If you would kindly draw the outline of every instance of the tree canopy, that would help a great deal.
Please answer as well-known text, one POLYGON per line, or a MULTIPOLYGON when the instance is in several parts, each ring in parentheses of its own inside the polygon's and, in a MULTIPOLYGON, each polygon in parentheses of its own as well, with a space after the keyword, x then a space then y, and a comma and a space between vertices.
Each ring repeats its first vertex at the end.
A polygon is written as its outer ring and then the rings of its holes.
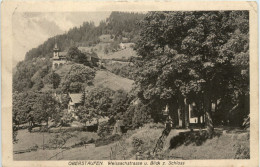
POLYGON ((59 104, 55 98, 53 97, 51 93, 44 92, 46 93, 34 92, 30 91, 28 92, 23 92, 19 93, 17 92, 13 93, 13 114, 14 118, 17 122, 22 123, 27 122, 28 116, 32 115, 35 122, 40 123, 43 121, 48 122, 49 117, 53 118, 57 118, 58 117, 60 113, 59 104))
POLYGON ((221 12, 149 12, 145 18, 141 23, 142 27, 141 37, 137 44, 136 48, 140 56, 138 61, 134 62, 140 69, 137 73, 136 83, 138 86, 139 93, 145 99, 157 99, 164 104, 179 98, 180 96, 194 101, 201 100, 203 104, 206 115, 206 123, 210 134, 213 130, 213 126, 211 110, 211 103, 215 100, 223 100, 227 97, 235 96, 237 89, 243 94, 248 94, 249 87, 248 82, 248 40, 249 36, 248 21, 249 16, 247 11, 225 11, 221 12))
POLYGON ((74 64, 71 68, 68 74, 66 74, 60 85, 63 93, 69 93, 67 92, 74 93, 84 92, 86 86, 92 84, 92 80, 93 80, 95 76, 95 72, 92 68, 79 64, 74 64))

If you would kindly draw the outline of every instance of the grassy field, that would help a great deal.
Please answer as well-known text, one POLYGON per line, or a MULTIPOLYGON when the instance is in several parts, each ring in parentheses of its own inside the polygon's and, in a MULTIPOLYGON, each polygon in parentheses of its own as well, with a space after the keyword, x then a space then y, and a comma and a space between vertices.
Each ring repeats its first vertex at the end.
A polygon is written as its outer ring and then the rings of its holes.
POLYGON ((136 57, 137 55, 136 51, 135 51, 131 48, 125 48, 127 49, 120 50, 116 52, 110 53, 106 55, 105 55, 101 58, 106 59, 127 59, 131 57, 136 57))
MULTIPOLYGON (((133 44, 131 43, 125 43, 126 49, 119 50, 115 52, 111 52, 107 54, 104 53, 104 48, 110 43, 102 43, 102 42, 92 47, 85 47, 90 49, 87 50, 91 50, 91 49, 95 51, 100 59, 127 59, 131 57, 136 57, 137 55, 136 51, 133 50, 133 48, 129 47, 133 44)), ((72 63, 69 63, 55 71, 58 74, 62 77, 66 75, 69 71, 72 65, 72 63)))
POLYGON ((249 146, 250 148, 249 139, 249 132, 235 133, 230 132, 232 133, 223 134, 216 136, 211 139, 208 139, 200 145, 201 144, 197 145, 195 142, 191 142, 187 144, 185 144, 185 143, 174 149, 169 149, 167 153, 165 154, 171 157, 179 157, 182 159, 249 159, 250 157, 249 152, 250 154, 249 146))
POLYGON ((107 54, 104 53, 104 49, 107 47, 109 47, 110 43, 107 43, 101 42, 96 45, 91 47, 87 47, 90 48, 87 50, 92 50, 97 53, 98 57, 101 59, 123 59, 121 58, 127 59, 131 57, 136 57, 137 55, 136 51, 134 51, 130 46, 134 43, 124 43, 124 44, 126 47, 126 49, 115 51, 117 52, 111 52, 107 54))
MULTIPOLYGON (((109 159, 109 151, 108 151, 113 144, 99 147, 95 147, 95 145, 93 144, 89 144, 85 146, 78 147, 72 148, 68 150, 62 149, 47 149, 43 150, 42 148, 43 140, 43 135, 44 137, 44 141, 46 145, 50 139, 56 134, 54 133, 30 133, 26 130, 20 130, 19 129, 17 138, 19 139, 17 143, 14 146, 13 150, 16 151, 24 150, 32 147, 38 144, 39 148, 37 151, 33 151, 20 154, 14 154, 14 160, 47 160, 53 157, 52 160, 63 159, 68 159, 66 160, 73 159, 73 160, 80 159, 109 159), (59 154, 56 156, 54 156, 58 153, 62 151, 62 150, 66 150, 64 152, 59 154)), ((96 139, 98 138, 97 134, 96 133, 88 132, 69 132, 72 133, 77 137, 70 138, 66 143, 65 147, 69 147, 75 144, 79 143, 81 138, 96 139)))
MULTIPOLYGON (((160 158, 167 159, 183 159, 187 160, 192 159, 250 159, 249 140, 249 132, 245 130, 233 130, 223 134, 223 129, 216 129, 216 134, 212 139, 208 139, 205 135, 204 130, 200 131, 196 130, 192 132, 187 129, 173 129, 165 140, 163 149, 160 153, 159 151, 157 156, 154 157, 152 156, 148 158, 156 159, 160 158)), ((134 159, 137 152, 141 151, 141 159, 146 159, 148 154, 151 155, 158 139, 160 136, 163 129, 159 128, 150 128, 148 125, 142 128, 134 131, 132 135, 126 136, 120 144, 114 146, 114 158, 119 160, 124 158, 129 159, 134 159)))
MULTIPOLYGON (((182 159, 186 160, 201 159, 250 159, 249 140, 249 132, 244 130, 231 130, 223 133, 223 129, 216 129, 216 134, 212 139, 208 139, 203 135, 202 131, 195 130, 192 132, 187 129, 173 129, 165 141, 163 150, 157 154, 164 159, 182 159)), ((95 147, 95 144, 90 144, 83 146, 71 148, 55 156, 58 153, 62 151, 61 149, 47 150, 39 149, 36 151, 20 154, 14 154, 14 160, 48 160, 51 156, 53 160, 103 160, 114 159, 118 160, 129 159, 135 159, 137 152, 141 151, 143 160, 147 152, 152 153, 158 139, 160 137, 163 130, 163 125, 157 125, 149 124, 141 128, 134 130, 128 131, 119 141, 106 145, 95 147)), ((14 145, 14 150, 24 149, 35 145, 36 144, 41 146, 42 140, 42 134, 38 133, 33 133, 29 134, 25 130, 21 130, 18 134, 19 143, 14 145)), ((97 137, 96 134, 87 132, 77 132, 77 138, 73 138, 68 141, 67 146, 71 145, 80 141, 80 138, 87 136, 97 137)), ((45 133, 46 138, 51 138, 51 134, 45 133)), ((159 157, 151 157, 155 159, 159 157)))
MULTIPOLYGON (((55 153, 60 150, 58 148, 55 152, 55 150, 42 150, 42 145, 48 145, 50 140, 54 138, 55 133, 29 133, 28 130, 19 130, 18 133, 17 137, 18 141, 17 143, 13 145, 13 151, 19 151, 28 149, 33 147, 37 145, 40 149, 38 151, 34 152, 19 154, 15 154, 15 159, 22 159, 24 155, 31 154, 36 154, 30 158, 35 159, 39 159, 38 158, 44 159, 48 159, 49 156, 55 153)), ((96 133, 88 132, 82 132, 77 131, 73 132, 70 132, 71 135, 72 133, 75 137, 70 138, 63 147, 70 147, 80 142, 82 138, 85 138, 92 139, 90 138, 97 139, 98 137, 96 133)), ((31 157, 30 156, 27 157, 29 158, 31 157)))
POLYGON ((110 144, 105 146, 97 147, 96 148, 94 144, 89 144, 89 145, 81 147, 74 148, 67 150, 63 151, 63 153, 59 153, 63 150, 59 149, 53 150, 40 150, 33 152, 26 153, 20 154, 14 154, 14 160, 62 160, 109 160, 110 158, 110 149, 114 144, 110 144))
POLYGON ((117 90, 122 89, 128 92, 130 91, 133 85, 134 81, 129 79, 118 76, 108 71, 102 70, 96 72, 96 75, 94 79, 94 86, 98 87, 100 86, 107 87, 113 90, 117 90))

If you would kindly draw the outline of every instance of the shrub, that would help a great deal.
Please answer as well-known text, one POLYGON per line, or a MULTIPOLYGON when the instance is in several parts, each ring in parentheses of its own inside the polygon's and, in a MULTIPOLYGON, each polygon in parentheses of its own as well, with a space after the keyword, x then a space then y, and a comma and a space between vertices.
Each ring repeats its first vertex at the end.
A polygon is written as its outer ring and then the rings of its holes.
POLYGON ((241 145, 237 145, 236 148, 237 146, 237 150, 235 155, 235 159, 250 159, 250 152, 249 147, 248 147, 241 145))
POLYGON ((151 118, 150 112, 150 108, 148 106, 141 103, 136 104, 138 105, 133 105, 133 104, 129 106, 127 110, 124 114, 124 122, 126 122, 126 125, 135 128, 141 127, 145 124, 154 121, 151 118), (130 118, 132 119, 129 119, 130 118))
POLYGON ((126 138, 126 142, 128 146, 129 146, 131 150, 129 151, 133 154, 134 154, 138 152, 145 153, 143 152, 150 151, 154 148, 158 139, 161 135, 162 133, 162 129, 152 129, 147 125, 144 126, 144 127, 137 130, 134 130, 132 135, 131 136, 126 138))
POLYGON ((141 150, 144 143, 144 141, 136 137, 133 137, 132 141, 132 145, 134 149, 135 153, 136 152, 141 150))
POLYGON ((250 149, 249 147, 250 143, 249 145, 250 138, 250 134, 248 133, 244 135, 241 135, 239 139, 237 139, 237 143, 232 147, 234 147, 238 150, 236 150, 235 159, 250 159, 250 149))
POLYGON ((95 139, 91 138, 90 140, 88 136, 84 136, 86 137, 83 137, 80 139, 81 143, 86 144, 94 143, 95 141, 95 139))
POLYGON ((108 124, 108 122, 103 122, 105 123, 101 123, 99 124, 97 132, 98 136, 102 137, 107 136, 111 134, 110 129, 111 128, 108 124))
POLYGON ((94 143, 95 141, 96 140, 92 138, 85 143, 87 144, 94 143))
POLYGON ((28 149, 31 151, 37 151, 38 147, 39 148, 37 144, 36 144, 28 149))
POLYGON ((245 117, 242 125, 245 129, 249 129, 250 127, 250 116, 249 114, 246 118, 245 117))
MULTIPOLYGON (((207 132, 205 131, 200 131, 202 132, 196 131, 191 131, 187 132, 180 132, 179 135, 173 137, 170 141, 170 149, 176 148, 184 144, 186 146, 192 144, 198 146, 202 145, 208 138, 207 132)), ((219 134, 215 134, 215 136, 219 136, 219 134)))
POLYGON ((57 128, 52 128, 47 131, 50 133, 59 133, 70 132, 79 131, 83 131, 86 129, 83 127, 61 127, 57 128))
POLYGON ((80 138, 80 141, 84 143, 87 141, 88 141, 89 137, 87 136, 83 136, 85 137, 80 138))
POLYGON ((143 158, 144 159, 151 159, 150 155, 149 155, 153 148, 155 147, 156 143, 162 132, 162 129, 156 129, 150 128, 149 124, 141 128, 133 130, 128 130, 126 134, 123 135, 121 140, 118 143, 120 144, 112 146, 113 154, 112 159, 116 159, 120 160, 125 159, 130 159, 135 156, 135 155, 138 151, 143 158))

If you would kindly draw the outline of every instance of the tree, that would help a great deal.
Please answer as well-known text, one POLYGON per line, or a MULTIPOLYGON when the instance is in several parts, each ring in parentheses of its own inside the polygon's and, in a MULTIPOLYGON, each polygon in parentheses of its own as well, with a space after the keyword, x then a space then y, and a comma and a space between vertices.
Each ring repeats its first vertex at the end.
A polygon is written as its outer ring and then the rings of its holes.
POLYGON ((67 55, 66 56, 67 60, 78 63, 83 64, 85 64, 87 60, 85 56, 76 46, 72 46, 68 51, 67 55))
POLYGON ((33 86, 35 84, 36 84, 35 88, 38 89, 40 89, 42 85, 42 78, 46 75, 47 75, 51 67, 51 63, 49 59, 45 59, 43 60, 39 58, 35 58, 37 59, 33 59, 25 61, 19 62, 16 67, 15 71, 13 75, 13 91, 17 91, 19 92, 26 91, 30 90, 33 86))
POLYGON ((58 87, 60 83, 61 79, 59 75, 59 74, 56 73, 52 71, 53 72, 51 72, 43 78, 43 83, 46 84, 50 84, 52 85, 54 89, 58 88, 58 87))
POLYGON ((27 122, 27 117, 28 115, 31 111, 34 103, 37 96, 37 94, 33 92, 25 92, 17 93, 19 92, 14 92, 12 96, 13 100, 12 101, 12 110, 14 119, 18 125, 23 123, 27 122))
POLYGON ((69 72, 69 73, 66 74, 60 85, 61 89, 63 93, 69 93, 67 92, 74 93, 78 93, 84 91, 86 86, 91 85, 93 80, 95 76, 95 71, 92 69, 83 65, 77 64, 76 64, 72 66, 69 72))
POLYGON ((114 91, 108 88, 104 88, 100 87, 99 88, 95 88, 86 94, 84 106, 89 108, 89 109, 93 115, 104 116, 111 116, 109 109, 111 106, 112 101, 112 97, 114 93, 114 91))
POLYGON ((43 121, 48 122, 49 117, 58 119, 60 114, 60 104, 54 98, 51 93, 45 92, 46 93, 27 91, 29 92, 20 92, 22 93, 14 92, 13 95, 13 120, 14 118, 16 124, 19 125, 19 124, 28 122, 28 116, 30 115, 32 116, 34 121, 40 123, 43 121))
POLYGON ((111 108, 112 98, 114 93, 115 92, 108 88, 98 87, 100 88, 96 88, 92 89, 87 93, 86 94, 84 104, 78 108, 78 115, 81 122, 92 121, 94 117, 95 118, 99 119, 101 117, 106 117, 104 116, 110 117, 114 114, 113 113, 110 109, 111 108))
MULTIPOLYGON (((248 26, 241 25, 248 25, 248 12, 242 11, 227 11, 223 12, 149 12, 141 24, 143 29, 140 35, 140 39, 137 44, 136 48, 140 57, 135 63, 138 68, 137 77, 135 81, 140 95, 147 100, 158 99, 163 104, 157 111, 161 111, 163 106, 169 103, 176 102, 179 106, 183 106, 183 100, 197 100, 202 102, 204 111, 206 115, 206 123, 209 136, 213 135, 213 125, 211 107, 212 102, 234 94, 232 87, 236 77, 241 77, 241 73, 242 67, 237 70, 238 66, 231 62, 237 57, 237 53, 230 51, 238 46, 230 45, 234 40, 234 33, 239 31, 244 40, 239 48, 245 48, 237 51, 242 54, 246 52, 248 44, 248 26)), ((250 86, 245 82, 246 87, 250 86)))
POLYGON ((37 94, 35 101, 32 107, 32 114, 34 118, 34 120, 40 123, 43 121, 45 121, 47 124, 48 126, 48 122, 49 118, 54 118, 58 115, 59 115, 61 111, 60 110, 59 104, 53 97, 50 93, 41 93, 37 94))
POLYGON ((78 107, 78 111, 77 113, 81 122, 86 124, 87 121, 90 121, 90 123, 93 119, 95 115, 94 116, 93 112, 94 114, 93 109, 90 108, 83 105, 78 107))
POLYGON ((135 128, 141 127, 142 126, 146 123, 153 121, 153 119, 151 117, 151 107, 148 105, 141 102, 137 104, 130 104, 126 111, 124 113, 123 117, 124 123, 128 126, 135 128))
POLYGON ((123 115, 127 110, 127 108, 128 108, 131 101, 131 99, 127 93, 123 90, 119 90, 115 92, 112 98, 111 108, 109 109, 111 114, 116 118, 114 119, 122 119, 123 115))

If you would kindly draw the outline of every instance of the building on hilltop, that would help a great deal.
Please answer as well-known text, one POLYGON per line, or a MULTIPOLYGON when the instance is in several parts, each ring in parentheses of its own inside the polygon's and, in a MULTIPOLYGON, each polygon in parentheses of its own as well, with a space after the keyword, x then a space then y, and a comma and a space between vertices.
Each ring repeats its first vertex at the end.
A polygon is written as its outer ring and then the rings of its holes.
MULTIPOLYGON (((68 52, 61 52, 56 43, 54 48, 53 51, 53 56, 52 69, 55 70, 59 68, 65 64, 66 64, 68 60, 67 60, 66 56, 68 52)), ((99 62, 99 58, 96 53, 92 51, 87 47, 78 47, 78 48, 86 57, 87 58, 86 61, 95 66, 97 66, 99 62)))
POLYGON ((56 43, 54 48, 53 51, 53 58, 52 69, 54 70, 60 67, 66 63, 67 61, 66 56, 67 52, 60 52, 60 50, 57 45, 57 43, 56 43))

